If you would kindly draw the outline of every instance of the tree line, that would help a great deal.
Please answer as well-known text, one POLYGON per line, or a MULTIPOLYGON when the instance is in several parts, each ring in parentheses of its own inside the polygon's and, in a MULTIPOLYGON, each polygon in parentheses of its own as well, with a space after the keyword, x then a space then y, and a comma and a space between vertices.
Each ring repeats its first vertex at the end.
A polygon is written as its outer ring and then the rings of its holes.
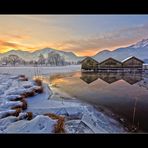
POLYGON ((3 65, 10 65, 14 66, 19 65, 32 65, 36 66, 38 65, 53 66, 62 66, 67 65, 78 64, 78 62, 76 62, 66 61, 64 57, 57 53, 53 52, 49 53, 47 58, 44 58, 46 57, 42 54, 39 55, 37 60, 25 60, 21 58, 18 55, 14 55, 12 54, 6 57, 2 57, 0 61, 0 64, 3 65))

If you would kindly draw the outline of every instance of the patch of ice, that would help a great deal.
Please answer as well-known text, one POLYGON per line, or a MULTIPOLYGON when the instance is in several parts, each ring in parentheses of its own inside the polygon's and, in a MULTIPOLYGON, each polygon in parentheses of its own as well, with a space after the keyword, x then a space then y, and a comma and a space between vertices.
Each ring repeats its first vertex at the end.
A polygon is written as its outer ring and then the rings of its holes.
POLYGON ((86 111, 83 116, 81 120, 83 122, 95 133, 122 133, 126 132, 122 125, 114 119, 113 119, 110 117, 102 113, 97 111, 91 107, 90 108, 86 108, 86 111))
POLYGON ((65 124, 65 129, 66 133, 94 133, 91 129, 80 120, 69 120, 71 121, 67 121, 65 124))

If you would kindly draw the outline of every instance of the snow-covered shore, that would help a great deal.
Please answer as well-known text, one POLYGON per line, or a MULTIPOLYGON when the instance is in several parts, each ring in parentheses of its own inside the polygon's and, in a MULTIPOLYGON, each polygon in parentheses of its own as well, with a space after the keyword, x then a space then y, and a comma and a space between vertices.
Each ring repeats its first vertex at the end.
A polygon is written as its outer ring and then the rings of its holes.
POLYGON ((44 90, 42 94, 37 92, 39 86, 36 85, 34 81, 30 80, 24 81, 21 80, 19 75, 0 74, 0 84, 1 89, 0 98, 1 98, 0 103, 0 132, 3 133, 54 133, 54 128, 58 121, 44 115, 48 113, 52 113, 65 118, 64 126, 65 130, 65 133, 123 133, 127 131, 124 128, 119 122, 104 114, 96 110, 91 106, 87 104, 82 103, 75 99, 67 100, 61 99, 60 96, 54 94, 47 84, 43 85, 44 90), (27 107, 16 116, 16 112, 15 107, 22 107, 23 103, 19 100, 23 94, 32 94, 32 89, 36 93, 30 96, 25 99, 27 103, 27 107), (28 113, 32 112, 32 116, 33 116, 31 120, 27 120, 28 113))
POLYGON ((80 65, 67 65, 69 66, 64 66, 48 67, 41 67, 43 66, 39 67, 0 67, 0 72, 1 74, 5 74, 8 73, 6 74, 19 75, 24 74, 28 77, 31 78, 36 75, 50 75, 58 73, 65 73, 77 71, 80 71, 80 65))

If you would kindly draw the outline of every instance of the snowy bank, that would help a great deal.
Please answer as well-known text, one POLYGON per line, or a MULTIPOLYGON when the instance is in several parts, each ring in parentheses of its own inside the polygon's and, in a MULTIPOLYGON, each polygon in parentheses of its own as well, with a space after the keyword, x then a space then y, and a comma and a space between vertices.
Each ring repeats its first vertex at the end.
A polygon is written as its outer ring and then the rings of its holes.
POLYGON ((53 120, 50 118, 46 116, 40 115, 37 116, 33 119, 30 121, 25 120, 21 120, 16 122, 11 123, 3 132, 4 133, 54 133, 54 126, 55 126, 57 121, 53 120))
POLYGON ((50 75, 58 73, 65 73, 69 72, 80 71, 80 67, 82 66, 79 65, 70 65, 66 66, 62 66, 48 67, 41 67, 43 66, 39 67, 0 67, 0 73, 5 74, 5 73, 15 75, 19 75, 24 74, 28 77, 31 78, 36 75, 50 75))
POLYGON ((35 81, 26 79, 24 80, 20 79, 20 76, 18 75, 1 74, 0 77, 1 86, 0 103, 0 132, 3 133, 55 133, 55 128, 58 124, 59 119, 54 119, 45 115, 52 114, 64 118, 64 127, 65 133, 123 133, 127 130, 117 121, 108 116, 103 113, 99 112, 89 105, 78 101, 79 100, 73 99, 65 100, 60 98, 60 94, 56 95, 49 87, 47 84, 43 84, 43 92, 41 93, 37 91, 41 86, 36 85, 35 81), (19 108, 24 105, 24 97, 26 102, 27 106, 24 111, 19 108))
POLYGON ((57 97, 51 89, 48 89, 48 87, 45 83, 44 88, 44 93, 36 96, 31 99, 28 99, 28 103, 29 105, 27 109, 27 111, 32 112, 36 115, 40 115, 48 113, 53 113, 61 116, 61 115, 65 117, 65 132, 68 133, 122 133, 126 132, 126 129, 117 121, 108 116, 103 113, 99 112, 96 110, 91 106, 87 104, 82 103, 77 100, 73 99, 69 100, 65 100, 57 97))

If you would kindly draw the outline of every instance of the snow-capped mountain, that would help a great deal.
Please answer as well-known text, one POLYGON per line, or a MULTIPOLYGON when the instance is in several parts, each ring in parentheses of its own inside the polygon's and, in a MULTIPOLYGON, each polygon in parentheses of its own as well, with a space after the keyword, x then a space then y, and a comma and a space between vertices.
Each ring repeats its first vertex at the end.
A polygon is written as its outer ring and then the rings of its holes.
POLYGON ((0 58, 4 57, 8 57, 10 55, 16 55, 25 60, 31 60, 32 58, 32 56, 30 52, 19 50, 12 50, 10 51, 9 51, 5 53, 0 54, 0 58))
POLYGON ((141 59, 144 60, 148 59, 148 39, 144 39, 140 41, 135 44, 132 45, 127 47, 121 48, 116 49, 112 51, 106 50, 102 51, 98 53, 94 56, 92 57, 99 61, 101 61, 105 59, 110 57, 115 58, 121 61, 126 58, 132 56, 136 56, 136 57, 141 59))
POLYGON ((143 48, 147 46, 148 46, 148 39, 142 39, 144 40, 140 41, 134 45, 131 45, 132 48, 143 48))
MULTIPOLYGON (((118 60, 122 61, 124 59, 131 56, 135 56, 145 61, 148 61, 148 39, 144 39, 134 44, 127 47, 119 48, 112 51, 106 50, 104 50, 100 52, 93 56, 92 57, 98 61, 100 62, 110 57, 115 58, 118 60)), ((58 50, 51 48, 42 48, 44 49, 37 50, 33 52, 24 51, 20 50, 12 50, 8 52, 0 54, 0 58, 10 56, 8 55, 12 55, 10 54, 16 55, 23 59, 27 61, 34 60, 38 60, 40 54, 44 55, 45 58, 47 58, 49 53, 53 52, 59 54, 63 59, 64 57, 65 61, 72 62, 76 62, 80 61, 86 57, 80 57, 76 56, 73 52, 67 52, 58 50)))
POLYGON ((24 51, 20 50, 12 50, 5 53, 0 54, 0 58, 5 57, 6 57, 13 54, 14 55, 16 55, 23 59, 27 61, 32 60, 38 60, 40 54, 44 55, 45 59, 46 58, 48 57, 48 53, 49 54, 52 52, 59 54, 61 56, 66 60, 64 61, 72 62, 76 62, 82 59, 84 57, 79 57, 74 54, 75 53, 70 52, 66 52, 50 48, 43 48, 45 49, 41 49, 33 52, 24 51))
POLYGON ((41 49, 36 51, 32 53, 32 57, 36 59, 38 58, 40 54, 44 55, 45 59, 46 58, 48 57, 48 53, 49 54, 52 52, 56 53, 63 57, 66 61, 74 61, 74 62, 82 59, 81 58, 81 57, 76 56, 74 53, 70 52, 66 52, 54 49, 50 48, 43 48, 45 49, 41 49))

